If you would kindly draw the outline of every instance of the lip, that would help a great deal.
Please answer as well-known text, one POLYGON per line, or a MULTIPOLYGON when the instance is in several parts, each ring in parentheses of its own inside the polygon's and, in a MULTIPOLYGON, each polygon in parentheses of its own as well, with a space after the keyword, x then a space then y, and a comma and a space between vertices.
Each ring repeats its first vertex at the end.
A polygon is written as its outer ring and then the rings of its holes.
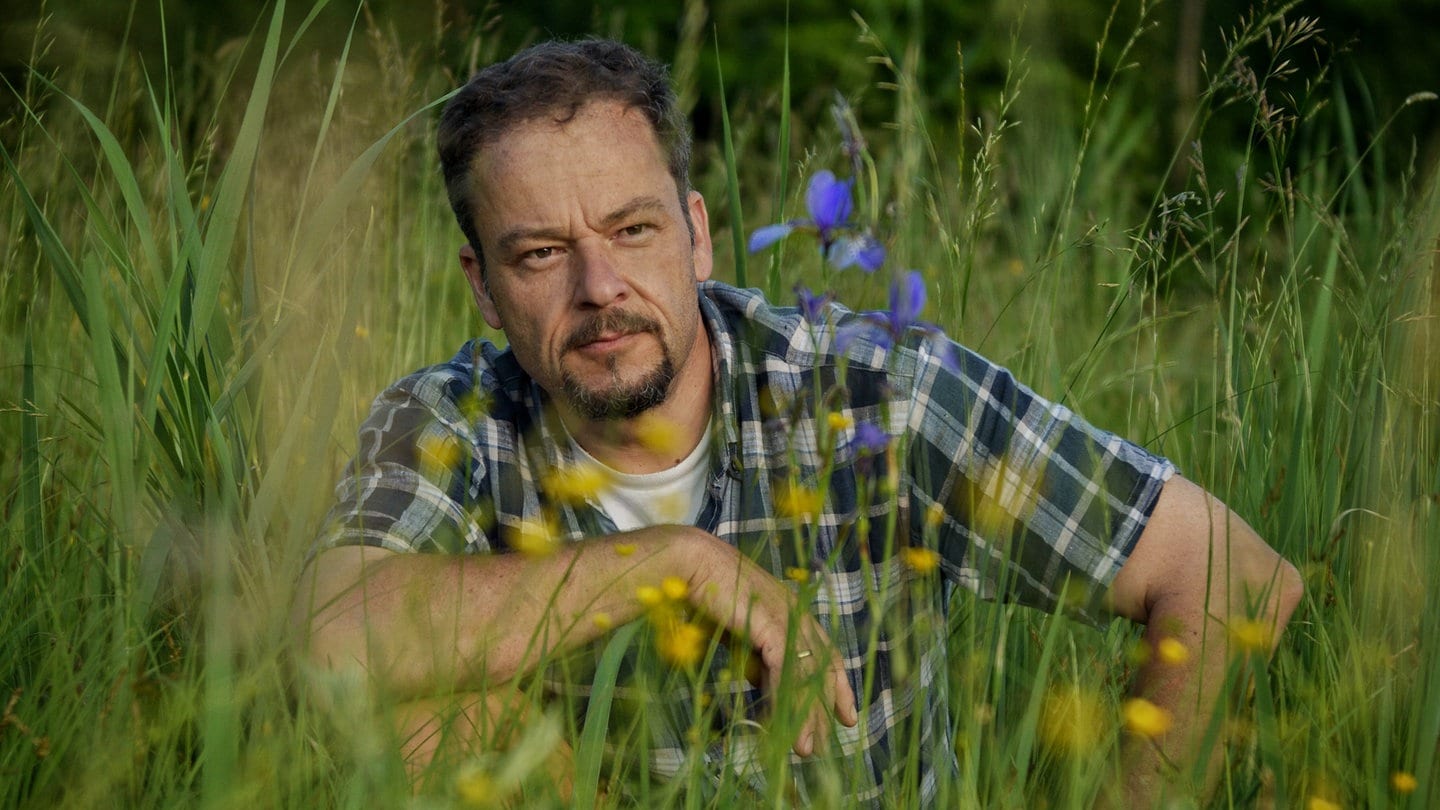
POLYGON ((605 354, 616 350, 624 346, 627 342, 636 337, 639 333, 626 332, 607 335, 576 347, 575 350, 583 354, 605 354))

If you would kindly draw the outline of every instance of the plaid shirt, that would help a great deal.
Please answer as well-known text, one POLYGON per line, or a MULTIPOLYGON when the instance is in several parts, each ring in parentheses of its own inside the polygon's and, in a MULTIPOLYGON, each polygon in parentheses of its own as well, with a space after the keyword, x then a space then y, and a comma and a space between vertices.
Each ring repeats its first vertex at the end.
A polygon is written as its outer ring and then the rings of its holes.
MULTIPOLYGON (((791 755, 789 796, 803 803, 839 793, 850 803, 880 805, 885 783, 906 779, 925 805, 934 801, 938 769, 957 769, 949 715, 944 614, 955 586, 1047 610, 1063 608, 1093 622, 1101 621, 1103 592, 1133 549, 1173 465, 1087 422, 1017 383, 1007 371, 933 333, 913 329, 894 346, 876 331, 836 349, 834 326, 857 323, 857 315, 832 303, 823 326, 811 325, 793 308, 772 308, 758 293, 707 281, 699 286, 700 308, 711 339, 715 374, 711 479, 697 525, 732 544, 778 577, 806 569, 812 609, 845 661, 862 714, 855 729, 841 728, 828 756, 842 766, 820 769, 791 755), (786 518, 785 498, 815 489, 828 476, 819 513, 786 518), (907 545, 938 551, 939 578, 903 562, 907 545), (895 438, 878 453, 855 432, 868 422, 895 438), (907 751, 918 754, 918 769, 908 772, 907 751)), ((469 343, 449 362, 414 373, 381 394, 360 431, 359 454, 337 489, 338 500, 318 547, 363 544, 404 552, 490 553, 507 551, 511 532, 547 509, 557 511, 569 541, 615 531, 599 508, 550 506, 538 483, 548 469, 576 461, 544 393, 507 352, 478 339, 469 343)), ((741 674, 732 673, 729 647, 715 647, 700 713, 684 679, 634 692, 652 770, 667 774, 699 766, 719 784, 747 783, 765 795, 766 772, 751 756, 760 724, 736 721, 764 719, 765 699, 741 674)), ((585 667, 566 663, 545 674, 557 690, 586 695, 585 667)), ((620 688, 615 712, 633 690, 620 688)))

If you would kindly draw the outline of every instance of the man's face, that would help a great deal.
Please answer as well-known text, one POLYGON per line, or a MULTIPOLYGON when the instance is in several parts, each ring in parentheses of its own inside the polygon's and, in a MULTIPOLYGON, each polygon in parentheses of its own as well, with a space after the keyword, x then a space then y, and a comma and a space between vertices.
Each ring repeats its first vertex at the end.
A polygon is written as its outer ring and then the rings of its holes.
POLYGON ((686 202, 695 229, 693 238, 654 131, 643 114, 615 102, 591 102, 563 125, 546 118, 520 125, 480 151, 472 169, 475 222, 485 254, 488 286, 482 283, 477 259, 467 246, 460 255, 486 323, 504 330, 518 362, 544 389, 587 419, 630 418, 665 401, 676 378, 702 362, 708 375, 709 353, 696 350, 700 324, 695 282, 710 277, 711 253, 707 215, 701 195, 691 191, 686 202))

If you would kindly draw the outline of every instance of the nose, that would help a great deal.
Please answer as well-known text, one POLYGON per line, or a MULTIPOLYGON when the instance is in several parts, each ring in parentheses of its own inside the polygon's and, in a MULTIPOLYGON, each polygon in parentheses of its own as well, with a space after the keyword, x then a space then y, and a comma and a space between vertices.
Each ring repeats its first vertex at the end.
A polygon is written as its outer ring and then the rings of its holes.
POLYGON ((583 306, 602 308, 623 301, 628 295, 628 284, 616 267, 612 257, 605 246, 584 240, 574 250, 575 264, 573 271, 576 276, 575 293, 579 303, 583 306))

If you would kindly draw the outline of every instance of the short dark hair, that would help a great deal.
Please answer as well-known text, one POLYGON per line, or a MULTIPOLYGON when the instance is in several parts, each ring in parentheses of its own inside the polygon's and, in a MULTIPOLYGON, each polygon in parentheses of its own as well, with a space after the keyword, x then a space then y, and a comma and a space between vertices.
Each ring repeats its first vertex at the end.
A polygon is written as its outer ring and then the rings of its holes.
POLYGON ((484 268, 485 262, 475 224, 472 204, 471 169, 478 151, 518 125, 548 116, 558 123, 568 122, 588 102, 604 100, 618 101, 645 114, 654 129, 688 219, 689 172, 692 137, 686 117, 679 108, 665 66, 622 43, 598 38, 575 41, 548 41, 529 47, 506 60, 481 69, 445 104, 438 131, 438 153, 449 200, 459 225, 484 268))

